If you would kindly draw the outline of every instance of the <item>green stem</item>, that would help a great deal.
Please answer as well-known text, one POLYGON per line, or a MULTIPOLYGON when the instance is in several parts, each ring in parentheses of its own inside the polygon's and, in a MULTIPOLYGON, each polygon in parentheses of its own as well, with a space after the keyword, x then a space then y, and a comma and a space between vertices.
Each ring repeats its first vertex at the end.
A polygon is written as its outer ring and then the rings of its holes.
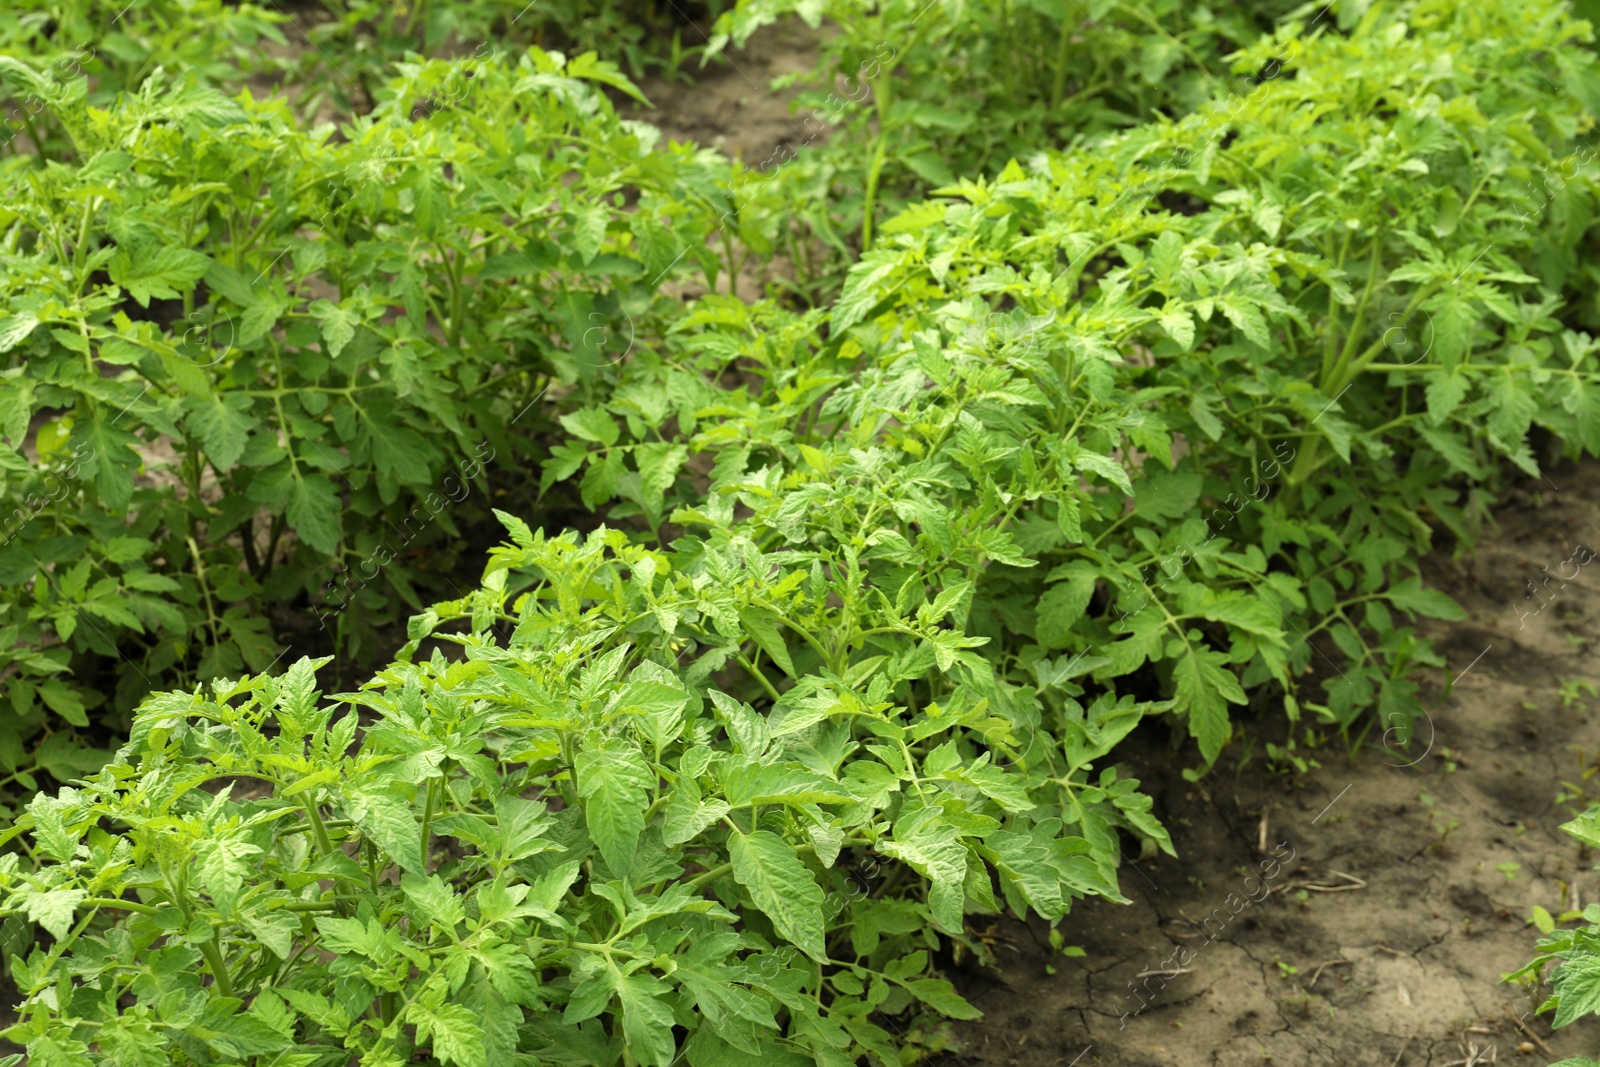
POLYGON ((313 912, 334 911, 338 906, 338 901, 291 901, 273 905, 271 910, 279 910, 291 912, 313 912))
POLYGON ((884 66, 876 97, 878 117, 878 133, 873 157, 868 174, 864 201, 862 229, 862 253, 870 250, 873 238, 873 220, 876 207, 877 191, 882 169, 885 162, 889 129, 889 115, 892 93, 892 67, 884 66))
POLYGON ((314 801, 309 796, 303 807, 305 811, 317 845, 323 855, 331 854, 334 849, 326 826, 316 808, 314 801))
POLYGON ((1074 27, 1069 17, 1068 4, 1063 6, 1060 32, 1058 38, 1057 53, 1051 97, 1052 108, 1056 108, 1061 104, 1065 87, 1071 34, 1074 27))
POLYGON ((719 879, 731 871, 733 865, 729 862, 710 869, 690 880, 689 884, 691 888, 698 889, 719 879))
POLYGON ((83 899, 81 906, 96 908, 114 908, 149 915, 157 914, 159 909, 150 905, 118 898, 91 897, 83 899))
POLYGON ((233 988, 230 974, 220 950, 217 938, 214 933, 213 937, 199 946, 214 977, 217 987, 225 997, 233 997, 233 988))
POLYGON ((1381 228, 1376 228, 1371 246, 1368 278, 1348 329, 1345 344, 1332 370, 1332 381, 1324 383, 1324 392, 1343 388, 1345 375, 1363 327, 1366 310, 1376 286, 1380 260, 1379 251, 1382 234, 1381 228))
POLYGON ((741 666, 758 682, 775 703, 781 699, 781 695, 755 664, 739 652, 736 657, 741 666))
POLYGON ((437 795, 437 788, 441 782, 438 778, 430 781, 427 788, 424 813, 421 824, 421 848, 423 860, 423 871, 426 875, 430 848, 430 825, 437 795))

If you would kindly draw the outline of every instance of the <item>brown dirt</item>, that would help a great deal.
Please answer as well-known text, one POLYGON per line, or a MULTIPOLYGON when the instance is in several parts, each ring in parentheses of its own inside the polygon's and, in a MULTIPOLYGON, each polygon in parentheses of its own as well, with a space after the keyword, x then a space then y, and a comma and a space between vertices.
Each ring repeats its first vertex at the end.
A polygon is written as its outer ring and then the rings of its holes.
POLYGON ((1085 948, 1087 958, 1050 958, 1045 925, 1002 922, 996 929, 1001 974, 956 976, 985 1017, 956 1031, 963 1050, 946 1058, 949 1067, 1019 1067, 1308 1064, 1414 1067, 1506 1062, 1539 1063, 1595 1051, 1600 1027, 1593 1019, 1553 1033, 1525 989, 1498 980, 1528 960, 1537 932, 1525 922, 1535 904, 1554 912, 1600 899, 1592 857, 1556 827, 1585 801, 1555 802, 1563 781, 1580 777, 1580 747, 1593 759, 1600 746, 1599 700, 1562 701, 1564 681, 1599 681, 1591 649, 1600 632, 1593 605, 1600 574, 1578 566, 1574 544, 1600 545, 1600 462, 1588 461, 1514 494, 1496 510, 1500 528, 1459 561, 1438 552, 1425 563, 1429 583, 1454 595, 1470 613, 1468 620, 1424 626, 1456 681, 1447 698, 1439 671, 1423 692, 1429 711, 1407 753, 1394 735, 1348 760, 1336 742, 1314 753, 1323 765, 1303 776, 1276 775, 1263 755, 1260 735, 1282 729, 1274 714, 1248 728, 1255 741, 1234 745, 1209 777, 1190 785, 1179 774, 1193 753, 1169 754, 1158 730, 1117 753, 1153 796, 1180 855, 1124 864, 1120 884, 1131 905, 1086 901, 1062 922, 1064 942, 1085 948), (1548 1056, 1516 1028, 1518 1018, 1554 1053, 1548 1056), (1530 579, 1539 582, 1549 603, 1526 598, 1530 579), (1273 871, 1272 852, 1294 858, 1273 871))
MULTIPOLYGON (((813 70, 817 63, 817 34, 798 23, 766 27, 750 40, 746 49, 730 48, 702 69, 696 59, 685 64, 684 72, 694 79, 694 84, 654 77, 641 80, 640 88, 655 107, 620 107, 622 115, 660 127, 666 140, 692 141, 703 147, 714 148, 753 167, 758 167, 783 143, 802 143, 809 137, 790 110, 797 90, 772 91, 770 85, 776 77, 813 70)), ((681 36, 686 46, 703 45, 708 40, 706 27, 685 26, 681 36)))

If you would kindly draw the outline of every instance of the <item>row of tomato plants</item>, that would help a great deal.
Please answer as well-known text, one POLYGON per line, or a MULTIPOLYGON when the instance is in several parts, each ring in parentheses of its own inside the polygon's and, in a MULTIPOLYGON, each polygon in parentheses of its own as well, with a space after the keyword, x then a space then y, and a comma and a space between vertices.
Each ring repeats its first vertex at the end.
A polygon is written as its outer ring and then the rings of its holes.
MULTIPOLYGON (((833 175, 846 155, 811 151, 802 166, 743 167, 620 119, 607 96, 643 98, 610 64, 484 46, 451 63, 411 58, 367 94, 370 114, 333 127, 307 125, 318 100, 229 96, 276 61, 263 41, 303 32, 274 10, 151 3, 128 7, 85 1, 23 8, 0 24, 0 76, 13 95, 4 130, 15 197, 4 209, 7 313, 0 334, 5 489, 1 668, 15 678, 0 716, 0 771, 27 790, 44 774, 62 779, 105 758, 81 738, 120 732, 141 695, 164 686, 268 667, 296 643, 370 659, 405 613, 451 591, 450 575, 487 521, 487 494, 510 491, 504 505, 532 507, 511 472, 544 460, 561 413, 603 400, 629 409, 645 433, 693 407, 694 381, 617 391, 616 362, 657 347, 678 305, 661 288, 729 288, 742 251, 778 255, 799 203, 817 200, 816 163, 833 175)), ((675 452, 663 442, 595 473, 581 502, 621 490, 656 528, 680 475, 675 452)), ((990 41, 986 20, 942 6, 923 22, 936 49, 913 42, 880 81, 919 86, 958 42, 990 41)), ((402 19, 421 47, 459 50, 507 12, 440 3, 402 19)), ((307 39, 319 61, 377 71, 394 50, 361 53, 363 34, 388 34, 371 10, 351 8, 335 20, 347 37, 307 39)), ((787 246, 823 255, 800 286, 813 300, 837 287, 840 258, 856 239, 847 225, 787 246)), ((864 131, 843 110, 823 117, 842 145, 864 131)), ((1124 36, 1152 13, 1092 11, 1124 36)), ((977 167, 995 151, 967 151, 957 122, 950 160, 977 167)), ((1199 68, 1245 31, 1237 25, 1196 53, 1199 68)), ((896 35, 917 30, 908 10, 884 25, 896 35)), ((884 204, 919 188, 884 179, 884 204)), ((1096 83, 1073 87, 1087 101, 1110 91, 1096 83)), ((841 184, 876 186, 858 166, 841 184)), ((1151 98, 1176 107, 1194 88, 1151 98)))
MULTIPOLYGON (((953 1016, 972 1010, 932 970, 936 952, 985 954, 965 914, 1009 909, 1060 920, 1075 897, 1116 897, 1120 832, 1171 848, 1137 786, 1111 766, 1096 767, 1142 719, 1162 716, 1192 737, 1209 765, 1234 731, 1230 705, 1279 704, 1304 722, 1358 736, 1375 722, 1401 736, 1418 707, 1416 669, 1441 662, 1407 621, 1459 610, 1415 571, 1439 529, 1465 543, 1507 464, 1536 473, 1536 425, 1570 452, 1600 448, 1592 339, 1577 331, 1566 295, 1581 288, 1593 183, 1582 166, 1595 74, 1587 26, 1555 4, 1507 6, 1437 0, 1375 7, 1341 33, 1291 20, 1237 58, 1242 70, 1279 62, 1249 93, 944 189, 888 222, 829 307, 800 311, 709 294, 685 312, 633 315, 635 345, 549 404, 564 440, 540 457, 541 489, 571 483, 608 526, 587 534, 536 531, 504 514, 512 542, 494 551, 480 588, 413 618, 409 645, 359 692, 321 700, 314 665, 149 699, 108 768, 56 794, 39 794, 11 831, 30 859, 11 855, 0 870, 31 1058, 77 1063, 887 1062, 931 1041, 916 1006, 953 1016)), ((355 375, 334 408, 292 413, 258 449, 283 448, 292 431, 308 441, 287 460, 292 494, 314 471, 369 478, 381 506, 380 427, 407 396, 397 376, 355 375)), ((141 136, 207 144, 166 164, 203 165, 234 148, 232 174, 272 147, 216 121, 208 95, 148 94, 141 136), (150 120, 174 95, 199 102, 185 118, 150 120)), ((269 348, 298 343, 302 367, 353 353, 346 371, 400 364, 361 352, 368 330, 392 351, 406 307, 361 316, 344 337, 341 300, 306 301, 303 340, 270 323, 269 348)), ((582 207, 522 212, 520 224, 569 249, 556 266, 614 255, 644 265, 651 197, 673 186, 638 189, 585 257, 582 207)), ((522 69, 516 108, 605 106, 535 54, 522 69)), ((127 269, 148 209, 116 220, 104 270, 137 285, 150 265, 127 269)), ((523 398, 489 411, 453 444, 511 448, 523 398)), ((401 218, 377 220, 373 240, 416 234, 426 196, 364 189, 401 218)), ((181 417, 227 406, 179 380, 194 360, 161 361, 181 417)), ((464 332, 496 315, 547 315, 550 304, 511 294, 458 319, 464 332)), ((455 247, 394 251, 397 277, 408 265, 448 275, 455 247)), ((455 239, 483 253, 529 248, 488 225, 455 239)), ((385 273, 380 252, 339 261, 337 281, 385 273)), ((452 348, 443 310, 409 344, 452 348)), ((673 246, 707 275, 718 270, 702 239, 673 246)), ((449 196, 476 159, 451 157, 449 196)), ((272 384, 274 406, 315 391, 272 384)), ((333 499, 359 515, 360 485, 333 499)))

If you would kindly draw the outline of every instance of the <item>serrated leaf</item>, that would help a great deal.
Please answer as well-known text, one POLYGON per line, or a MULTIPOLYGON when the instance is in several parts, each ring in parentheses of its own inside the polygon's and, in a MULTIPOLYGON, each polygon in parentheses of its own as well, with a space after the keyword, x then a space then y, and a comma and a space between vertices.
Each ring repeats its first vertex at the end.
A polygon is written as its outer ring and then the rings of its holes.
POLYGON ((628 873, 644 826, 644 814, 650 803, 650 790, 656 785, 656 778, 639 750, 620 738, 607 738, 597 743, 586 742, 575 759, 579 789, 584 815, 590 834, 611 870, 624 877, 628 873))
POLYGON ((1246 704, 1246 697, 1223 655, 1211 649, 1194 647, 1180 655, 1174 666, 1175 710, 1187 713, 1190 728, 1208 765, 1214 763, 1231 734, 1227 703, 1246 704))
POLYGON ((1411 576, 1395 584, 1384 594, 1396 607, 1428 617, 1457 621, 1467 618, 1467 612, 1454 600, 1442 591, 1424 588, 1419 577, 1411 576))
POLYGON ((758 830, 751 834, 732 833, 727 841, 734 879, 749 892, 754 903, 772 922, 780 934, 812 958, 820 961, 826 959, 822 906, 824 894, 811 873, 787 842, 769 831, 758 830))
POLYGON ((983 1014, 957 993, 951 983, 942 979, 923 978, 906 980, 905 986, 918 1000, 948 1017, 966 1020, 980 1018, 983 1014))
POLYGON ((406 1017, 417 1026, 418 1041, 430 1043, 434 1055, 443 1063, 457 1067, 492 1067, 487 1062, 483 1029, 474 1013, 464 1005, 456 1003, 445 1003, 433 1008, 417 1001, 412 1001, 406 1011, 406 1017))
POLYGON ((302 472, 293 481, 291 494, 286 511, 288 522, 302 540, 325 555, 332 555, 337 551, 340 539, 340 501, 332 482, 321 474, 302 472))
POLYGON ((27 889, 17 896, 29 920, 43 927, 56 939, 64 939, 72 926, 75 909, 88 895, 83 889, 57 889, 43 892, 27 889))
POLYGON ((739 620, 744 630, 762 651, 766 653, 779 668, 792 678, 796 676, 796 671, 779 626, 779 616, 770 610, 755 608, 747 608, 739 612, 739 620))
POLYGON ((1239 594, 1219 600, 1205 607, 1201 612, 1202 617, 1212 621, 1220 622, 1264 638, 1272 644, 1284 647, 1285 643, 1281 625, 1283 620, 1278 611, 1258 596, 1239 594))
POLYGON ((903 816, 895 823, 892 840, 883 841, 879 847, 885 854, 906 863, 932 882, 928 899, 930 911, 940 927, 951 933, 958 933, 963 929, 964 885, 966 874, 966 849, 955 826, 945 821, 943 808, 922 808, 903 816))
POLYGON ((130 250, 120 247, 110 260, 108 271, 112 281, 123 288, 143 307, 148 308, 151 298, 176 299, 185 290, 191 290, 208 269, 212 261, 202 253, 172 245, 157 248, 141 247, 130 250))
POLYGON ((1600 954, 1586 953, 1567 958, 1551 973, 1550 980, 1556 1007, 1552 1026, 1557 1028, 1565 1026, 1585 1016, 1600 1013, 1600 954))
POLYGON ((358 789, 349 793, 347 806, 352 820, 367 838, 389 855, 405 871, 423 874, 425 867, 418 819, 409 803, 397 796, 386 792, 358 789))
POLYGON ((320 331, 325 350, 330 357, 336 357, 354 337, 355 329, 360 323, 360 318, 355 311, 335 304, 325 299, 320 299, 313 302, 308 310, 320 323, 320 331))
POLYGON ((660 997, 670 990, 665 983, 644 975, 623 975, 613 970, 615 988, 622 1015, 622 1028, 625 1043, 634 1060, 645 1067, 670 1067, 677 1052, 672 1030, 675 1021, 672 1010, 660 997))
POLYGON ((186 420, 187 429, 199 438, 202 447, 214 466, 221 472, 232 468, 244 451, 252 421, 246 410, 250 399, 232 393, 225 399, 216 395, 200 400, 191 408, 186 420))

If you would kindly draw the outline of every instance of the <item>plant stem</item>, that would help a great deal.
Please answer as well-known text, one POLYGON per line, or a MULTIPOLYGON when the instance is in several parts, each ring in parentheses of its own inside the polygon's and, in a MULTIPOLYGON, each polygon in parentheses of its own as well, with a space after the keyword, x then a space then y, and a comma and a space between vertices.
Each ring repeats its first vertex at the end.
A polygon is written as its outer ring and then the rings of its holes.
POLYGON ((199 946, 213 975, 217 987, 225 997, 233 997, 233 988, 230 974, 220 950, 217 938, 214 933, 213 937, 199 946))
POLYGON ((149 915, 155 915, 159 909, 150 905, 118 898, 91 897, 83 899, 81 906, 93 908, 114 908, 149 915))
POLYGON ((740 652, 736 657, 741 666, 758 682, 771 698, 775 702, 781 699, 781 695, 755 664, 748 659, 740 652))
POLYGON ((330 854, 334 849, 326 827, 312 799, 308 798, 303 807, 307 815, 314 838, 321 853, 325 855, 330 854))
POLYGON ((430 843, 430 825, 440 779, 435 779, 429 782, 426 793, 425 807, 421 825, 421 849, 423 860, 423 873, 427 872, 430 843))
POLYGON ((892 96, 892 80, 893 66, 885 64, 876 94, 878 121, 878 132, 872 161, 868 172, 863 211, 862 234, 862 253, 870 250, 873 237, 873 221, 880 175, 885 161, 889 128, 889 114, 892 96))
POLYGON ((732 864, 728 862, 708 870, 690 880, 689 884, 691 888, 698 889, 719 879, 731 870, 732 864))

